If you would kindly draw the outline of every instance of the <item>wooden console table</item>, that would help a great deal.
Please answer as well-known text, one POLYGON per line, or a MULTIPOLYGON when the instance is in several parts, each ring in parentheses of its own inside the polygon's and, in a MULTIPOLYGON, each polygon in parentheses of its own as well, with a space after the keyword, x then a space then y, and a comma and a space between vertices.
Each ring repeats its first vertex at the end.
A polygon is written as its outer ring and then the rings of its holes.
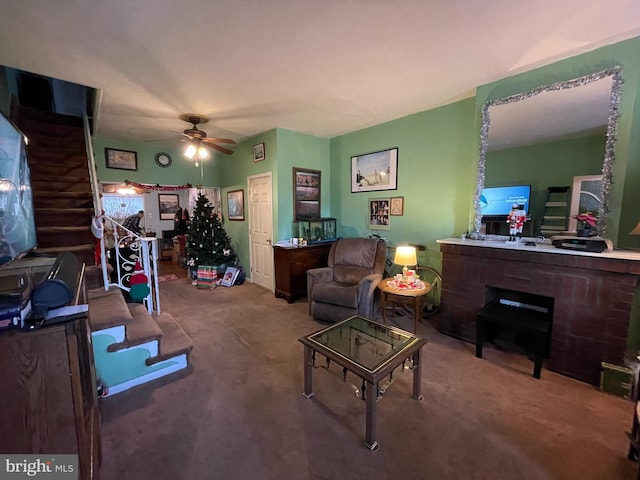
POLYGON ((100 478, 99 470, 101 457, 100 422, 96 381, 88 320, 86 318, 45 327, 33 332, 13 331, 0 331, 0 366, 2 373, 0 382, 0 431, 0 451, 18 454, 66 454, 77 453, 79 457, 79 478, 90 480, 100 478))
POLYGON ((277 297, 284 297, 290 304, 297 298, 306 296, 307 292, 307 278, 306 273, 308 269, 323 267, 327 266, 327 261, 330 249, 333 241, 305 246, 295 246, 289 247, 274 245, 275 295, 277 297))

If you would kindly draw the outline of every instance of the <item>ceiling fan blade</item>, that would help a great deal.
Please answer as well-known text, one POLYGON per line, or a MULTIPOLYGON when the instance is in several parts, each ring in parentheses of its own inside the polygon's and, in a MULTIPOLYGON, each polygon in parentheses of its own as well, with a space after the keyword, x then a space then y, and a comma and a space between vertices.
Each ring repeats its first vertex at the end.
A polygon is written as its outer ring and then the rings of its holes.
POLYGON ((231 144, 235 145, 236 143, 235 141, 231 139, 221 138, 210 137, 206 137, 206 141, 208 141, 218 143, 231 144))
POLYGON ((221 146, 214 143, 212 143, 206 142, 207 146, 226 154, 233 154, 233 151, 221 146))

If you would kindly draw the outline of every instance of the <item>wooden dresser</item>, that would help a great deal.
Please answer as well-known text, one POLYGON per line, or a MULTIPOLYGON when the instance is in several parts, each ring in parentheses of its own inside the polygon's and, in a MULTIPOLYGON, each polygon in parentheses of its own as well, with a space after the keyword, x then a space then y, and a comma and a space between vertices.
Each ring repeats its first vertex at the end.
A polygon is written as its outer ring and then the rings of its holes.
POLYGON ((20 454, 79 454, 79 478, 90 480, 99 478, 101 444, 100 439, 100 420, 90 333, 87 318, 45 327, 32 332, 14 331, 0 331, 0 428, 0 452, 20 454))
POLYGON ((333 242, 326 242, 312 245, 291 247, 274 246, 275 280, 275 297, 284 297, 290 304, 297 298, 306 296, 307 290, 307 280, 306 273, 309 269, 327 266, 327 262, 329 251, 333 242))

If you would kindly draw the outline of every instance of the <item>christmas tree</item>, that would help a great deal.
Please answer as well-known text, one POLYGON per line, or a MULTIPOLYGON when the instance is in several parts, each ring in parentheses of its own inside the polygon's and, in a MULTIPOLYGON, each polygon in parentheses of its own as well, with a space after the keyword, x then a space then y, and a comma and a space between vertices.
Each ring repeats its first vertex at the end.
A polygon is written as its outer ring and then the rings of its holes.
POLYGON ((213 206, 205 195, 199 193, 193 213, 188 235, 188 241, 186 246, 187 262, 188 266, 196 267, 200 265, 214 266, 223 265, 235 265, 238 261, 231 245, 231 240, 224 229, 220 220, 217 215, 213 213, 213 206))

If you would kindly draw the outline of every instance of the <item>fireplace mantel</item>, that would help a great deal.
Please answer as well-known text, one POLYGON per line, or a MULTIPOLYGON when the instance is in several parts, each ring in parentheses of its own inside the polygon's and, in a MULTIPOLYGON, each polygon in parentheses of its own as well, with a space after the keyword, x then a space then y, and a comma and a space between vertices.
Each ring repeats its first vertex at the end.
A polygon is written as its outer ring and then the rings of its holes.
POLYGON ((439 331, 472 342, 475 338, 475 316, 487 301, 487 288, 501 288, 550 297, 555 300, 550 354, 545 365, 548 369, 597 385, 599 381, 601 361, 623 365, 633 295, 640 272, 640 252, 620 250, 598 253, 566 250, 543 244, 529 246, 516 242, 502 242, 451 238, 438 241, 443 256, 441 312, 439 322, 439 331))

